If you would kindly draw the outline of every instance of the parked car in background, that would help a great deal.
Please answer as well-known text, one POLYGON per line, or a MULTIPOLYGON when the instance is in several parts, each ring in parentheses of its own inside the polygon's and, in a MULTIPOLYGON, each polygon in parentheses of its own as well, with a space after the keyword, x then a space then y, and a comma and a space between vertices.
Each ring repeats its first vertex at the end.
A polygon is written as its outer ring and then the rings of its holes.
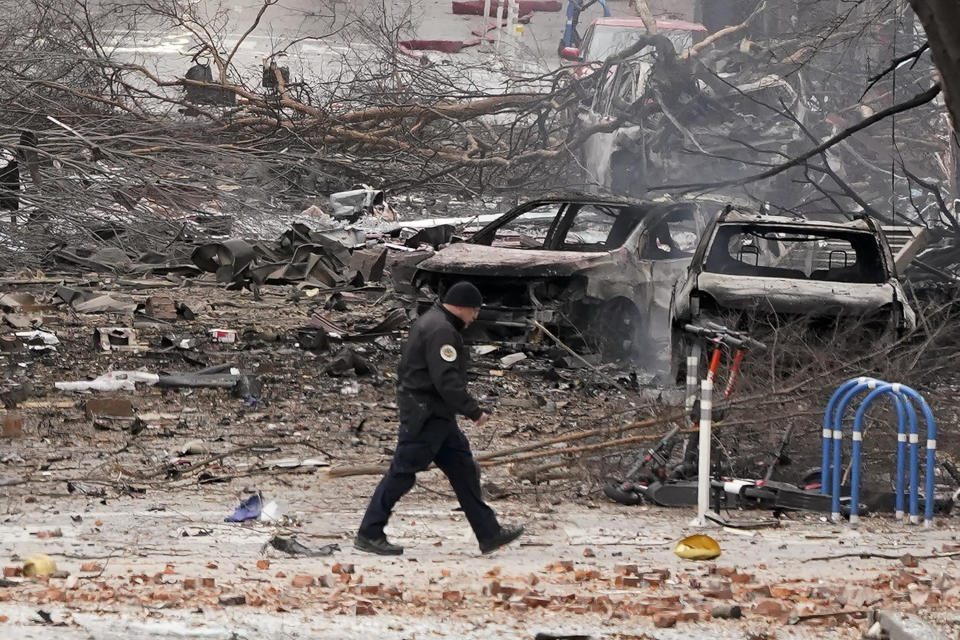
POLYGON ((482 291, 485 305, 467 337, 475 341, 549 342, 531 321, 540 322, 569 344, 586 351, 601 353, 608 360, 648 359, 652 351, 665 352, 668 345, 668 310, 673 283, 686 269, 699 236, 707 223, 697 204, 690 202, 664 203, 584 195, 543 197, 524 203, 483 227, 465 242, 450 245, 419 264, 413 283, 423 294, 422 303, 428 303, 458 280, 469 280, 482 291), (663 349, 652 344, 661 341, 663 349))
POLYGON ((858 332, 903 332, 916 327, 916 316, 895 273, 893 257, 880 224, 866 216, 840 222, 767 215, 728 208, 712 223, 700 239, 685 277, 677 282, 671 305, 672 338, 674 367, 681 368, 686 346, 682 325, 718 318, 727 326, 754 331, 758 328, 775 329, 788 323, 800 322, 805 330, 836 332, 841 325, 854 322, 858 332))
MULTIPOLYGON (((648 33, 646 26, 639 17, 602 17, 594 20, 586 30, 580 47, 565 47, 560 52, 560 56, 565 59, 582 63, 576 71, 577 77, 585 77, 599 68, 608 57, 617 53, 636 43, 640 37, 648 33)), ((677 20, 658 19, 656 24, 660 33, 670 39, 678 53, 688 48, 694 43, 694 35, 699 33, 706 34, 706 28, 701 24, 677 20)))

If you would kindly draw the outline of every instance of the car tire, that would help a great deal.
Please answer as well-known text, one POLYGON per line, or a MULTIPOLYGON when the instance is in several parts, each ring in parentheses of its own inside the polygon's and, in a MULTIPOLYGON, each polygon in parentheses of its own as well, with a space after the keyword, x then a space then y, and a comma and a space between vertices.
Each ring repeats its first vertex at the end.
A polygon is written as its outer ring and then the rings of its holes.
POLYGON ((686 384, 687 364, 687 355, 689 347, 682 330, 674 326, 671 329, 671 359, 670 378, 676 384, 682 386, 686 384))
POLYGON ((614 298, 598 306, 592 316, 590 332, 598 346, 605 361, 630 361, 639 359, 647 336, 647 328, 644 319, 635 305, 627 298, 614 298))

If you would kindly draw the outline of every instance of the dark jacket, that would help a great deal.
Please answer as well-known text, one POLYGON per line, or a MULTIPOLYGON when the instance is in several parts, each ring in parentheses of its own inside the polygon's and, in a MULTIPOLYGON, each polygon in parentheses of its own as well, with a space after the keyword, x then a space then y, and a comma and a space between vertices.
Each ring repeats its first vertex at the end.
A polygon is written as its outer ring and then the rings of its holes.
POLYGON ((407 341, 403 348, 398 373, 398 404, 401 420, 407 429, 415 433, 431 415, 452 418, 459 414, 475 420, 481 416, 482 410, 466 388, 466 372, 469 360, 460 331, 464 328, 463 322, 438 304, 417 319, 411 328, 407 341))

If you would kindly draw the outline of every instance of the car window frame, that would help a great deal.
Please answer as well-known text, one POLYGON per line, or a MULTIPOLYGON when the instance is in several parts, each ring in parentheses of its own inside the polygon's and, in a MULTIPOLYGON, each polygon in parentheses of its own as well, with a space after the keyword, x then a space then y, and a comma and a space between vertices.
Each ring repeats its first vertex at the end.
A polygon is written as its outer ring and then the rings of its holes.
POLYGON ((692 206, 693 210, 689 212, 697 232, 702 239, 710 230, 710 224, 716 225, 716 220, 704 225, 704 218, 702 210, 696 203, 684 203, 674 204, 661 211, 648 214, 640 227, 633 249, 639 260, 652 263, 668 261, 691 260, 691 266, 696 263, 698 251, 703 243, 699 241, 692 251, 683 256, 655 258, 644 255, 651 230, 670 216, 678 212, 682 212, 684 208, 692 206))
POLYGON ((490 222, 467 239, 466 243, 492 246, 497 230, 521 216, 541 206, 554 204, 558 205, 558 210, 549 226, 545 237, 543 249, 547 249, 549 240, 559 218, 563 216, 571 203, 566 201, 547 200, 534 200, 520 205, 511 211, 490 222))

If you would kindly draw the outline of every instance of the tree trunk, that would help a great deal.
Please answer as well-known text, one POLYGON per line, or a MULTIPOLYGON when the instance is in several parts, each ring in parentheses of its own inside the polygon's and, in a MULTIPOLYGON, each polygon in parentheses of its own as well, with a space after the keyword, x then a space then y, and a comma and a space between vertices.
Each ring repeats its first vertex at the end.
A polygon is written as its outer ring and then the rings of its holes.
POLYGON ((909 0, 926 33, 931 50, 933 61, 940 73, 944 96, 955 132, 960 131, 960 75, 960 32, 957 27, 960 23, 960 2, 956 0, 909 0))

